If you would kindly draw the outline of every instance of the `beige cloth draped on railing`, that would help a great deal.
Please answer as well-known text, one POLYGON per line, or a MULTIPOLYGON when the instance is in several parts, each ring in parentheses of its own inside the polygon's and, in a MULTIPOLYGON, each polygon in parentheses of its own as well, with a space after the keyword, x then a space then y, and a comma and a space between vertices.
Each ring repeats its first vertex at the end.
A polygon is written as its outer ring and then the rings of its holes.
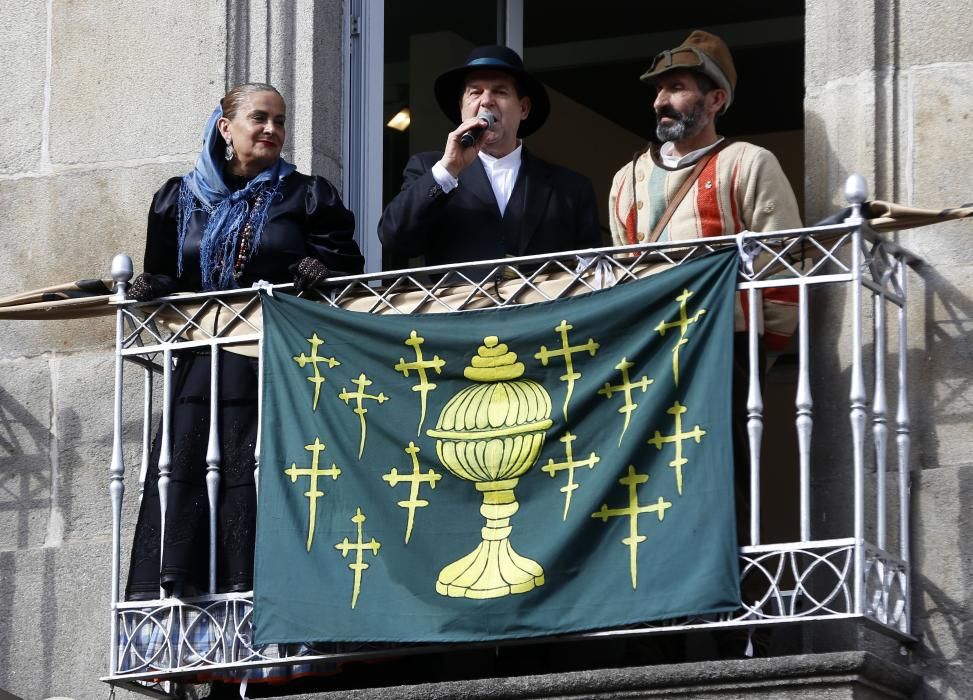
MULTIPOLYGON (((365 291, 347 296, 333 305, 349 311, 377 314, 423 313, 449 312, 458 309, 469 310, 497 308, 498 302, 516 305, 535 303, 586 293, 601 288, 596 279, 598 273, 593 270, 580 278, 567 271, 539 275, 528 283, 521 279, 508 280, 498 284, 445 286, 432 292, 423 288, 379 296, 365 291)), ((207 339, 214 336, 225 338, 248 335, 254 332, 250 325, 262 330, 262 322, 259 304, 240 311, 246 302, 233 302, 234 314, 211 305, 193 320, 197 327, 186 328, 186 316, 193 317, 207 302, 202 301, 179 305, 179 313, 172 306, 161 310, 158 320, 172 332, 179 332, 180 337, 188 341, 207 339)), ((669 268, 673 265, 664 261, 637 265, 630 273, 637 278, 643 278, 669 268)), ((225 350, 243 355, 256 356, 257 348, 254 342, 224 345, 225 350)), ((619 278, 626 273, 616 270, 607 272, 619 278)))
MULTIPOLYGON (((110 303, 110 291, 113 283, 109 278, 55 285, 0 298, 0 320, 53 320, 86 318, 113 315, 116 310, 110 303), (105 292, 93 291, 98 282, 103 285, 105 292), (84 293, 90 296, 77 296, 84 293)), ((881 232, 921 227, 953 220, 973 217, 973 204, 963 204, 958 207, 942 209, 928 209, 908 206, 881 200, 872 200, 866 204, 872 217, 866 221, 871 229, 881 232)), ((366 307, 348 306, 354 310, 369 310, 367 297, 354 300, 353 304, 364 304, 366 307)), ((456 288, 445 293, 461 296, 469 294, 469 287, 464 290, 456 288)), ((536 299, 525 298, 523 302, 544 300, 540 296, 536 299)), ((558 281, 553 279, 544 283, 557 285, 558 281)), ((807 255, 814 257, 812 250, 808 250, 807 255)), ((495 306, 486 302, 483 306, 495 306)), ((420 297, 425 292, 416 292, 420 297)))

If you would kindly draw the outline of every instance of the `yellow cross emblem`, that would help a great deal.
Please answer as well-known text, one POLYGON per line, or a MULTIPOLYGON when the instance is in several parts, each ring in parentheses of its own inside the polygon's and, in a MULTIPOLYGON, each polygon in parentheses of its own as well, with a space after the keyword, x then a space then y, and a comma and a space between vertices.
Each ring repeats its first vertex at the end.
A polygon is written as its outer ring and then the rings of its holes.
POLYGON ((318 488, 318 479, 322 476, 329 476, 335 481, 342 472, 334 463, 329 469, 319 469, 319 454, 327 448, 316 436, 314 443, 305 446, 305 450, 312 452, 312 459, 310 468, 298 467, 295 462, 283 472, 291 478, 292 483, 296 483, 298 478, 302 476, 309 477, 309 489, 304 494, 309 500, 309 514, 308 535, 306 545, 307 552, 311 550, 315 528, 317 499, 326 494, 318 488))
POLYGON ((674 321, 661 321, 654 329, 664 337, 667 330, 679 328, 680 336, 672 350, 673 357, 672 362, 674 380, 675 386, 679 385, 679 352, 681 347, 689 342, 686 336, 689 325, 697 322, 702 315, 706 313, 705 309, 698 310, 692 317, 688 316, 686 301, 695 293, 685 288, 684 290, 675 300, 679 302, 679 318, 674 321))
POLYGON ((409 497, 405 500, 398 501, 397 506, 408 509, 408 517, 404 543, 409 543, 413 527, 416 508, 429 506, 429 500, 419 499, 419 491, 422 483, 428 483, 431 489, 435 489, 436 483, 443 477, 430 468, 426 474, 422 474, 418 458, 421 449, 411 441, 404 451, 410 456, 412 463, 412 474, 399 474, 394 466, 388 474, 382 477, 392 488, 396 487, 400 483, 407 482, 411 485, 409 497))
POLYGON ((638 515, 648 513, 656 513, 659 521, 663 521, 665 511, 673 505, 660 496, 654 504, 648 505, 638 504, 638 485, 648 482, 648 474, 636 473, 634 466, 629 464, 627 475, 619 479, 618 483, 628 488, 628 506, 620 508, 610 508, 604 503, 598 512, 592 513, 591 518, 600 519, 606 523, 610 517, 629 517, 629 535, 622 539, 622 543, 629 547, 630 570, 631 581, 633 589, 637 589, 637 553, 638 545, 646 541, 647 536, 638 533, 638 515))
POLYGON ((362 574, 370 565, 364 562, 363 555, 367 549, 376 557, 382 545, 373 538, 366 544, 363 540, 363 525, 367 518, 362 512, 360 507, 356 507, 356 515, 350 519, 356 524, 357 532, 357 541, 353 544, 346 536, 341 543, 335 544, 335 548, 340 551, 345 559, 352 550, 356 552, 355 560, 348 564, 348 568, 354 572, 354 581, 351 608, 355 608, 361 588, 362 574))

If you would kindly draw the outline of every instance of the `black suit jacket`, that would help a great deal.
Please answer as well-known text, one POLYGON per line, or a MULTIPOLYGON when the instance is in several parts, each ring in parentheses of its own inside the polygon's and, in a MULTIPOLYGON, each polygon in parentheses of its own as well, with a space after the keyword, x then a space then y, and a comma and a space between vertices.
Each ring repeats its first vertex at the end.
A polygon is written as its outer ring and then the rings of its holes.
POLYGON ((517 182, 502 218, 489 180, 479 157, 458 176, 459 186, 445 194, 431 174, 432 166, 442 157, 442 153, 428 152, 412 156, 405 169, 402 189, 387 206, 379 223, 379 238, 391 252, 409 257, 424 254, 428 265, 437 265, 598 247, 602 244, 593 188, 586 178, 568 169, 548 163, 530 154, 524 149, 517 182))

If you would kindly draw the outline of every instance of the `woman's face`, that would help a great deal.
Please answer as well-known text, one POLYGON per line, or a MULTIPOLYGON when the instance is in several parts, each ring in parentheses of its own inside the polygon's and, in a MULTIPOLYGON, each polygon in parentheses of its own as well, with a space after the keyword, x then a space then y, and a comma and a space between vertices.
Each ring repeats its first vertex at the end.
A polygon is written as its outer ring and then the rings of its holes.
POLYGON ((234 158, 227 166, 232 173, 251 177, 274 164, 280 156, 285 138, 285 128, 286 106, 280 95, 269 90, 250 94, 231 119, 223 117, 218 120, 218 127, 225 140, 233 146, 234 158))

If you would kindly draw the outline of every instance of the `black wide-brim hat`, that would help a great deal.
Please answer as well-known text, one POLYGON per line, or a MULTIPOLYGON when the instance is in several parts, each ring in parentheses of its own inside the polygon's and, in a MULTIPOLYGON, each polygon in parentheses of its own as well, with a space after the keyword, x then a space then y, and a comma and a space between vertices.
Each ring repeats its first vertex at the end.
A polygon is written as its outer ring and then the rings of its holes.
POLYGON ((510 48, 501 46, 482 46, 472 50, 464 64, 441 74, 434 83, 434 94, 444 114, 457 125, 461 122, 460 100, 465 86, 466 77, 469 73, 480 70, 495 70, 510 74, 515 77, 526 94, 520 97, 530 97, 531 106, 528 116, 520 124, 517 135, 522 138, 534 133, 544 124, 550 112, 550 102, 545 86, 525 70, 520 56, 510 48))

